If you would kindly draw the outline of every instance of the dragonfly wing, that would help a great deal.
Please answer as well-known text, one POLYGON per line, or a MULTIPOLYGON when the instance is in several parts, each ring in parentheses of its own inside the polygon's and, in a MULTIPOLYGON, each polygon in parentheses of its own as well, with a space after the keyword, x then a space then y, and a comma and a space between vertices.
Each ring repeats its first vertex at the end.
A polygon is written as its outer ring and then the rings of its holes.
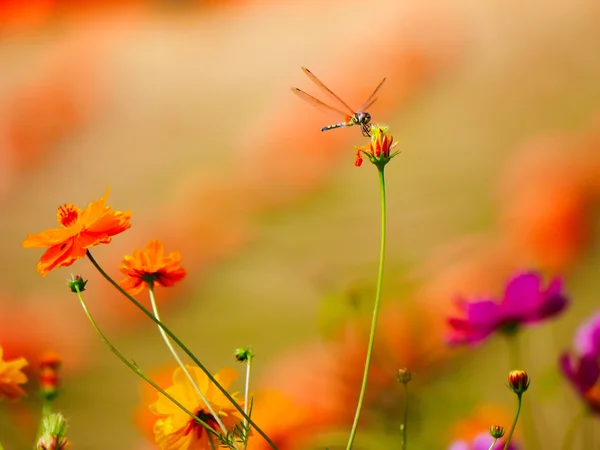
POLYGON ((378 100, 378 97, 375 97, 367 104, 362 108, 361 107, 361 111, 368 111, 371 106, 378 100))
POLYGON ((311 71, 304 67, 301 68, 307 76, 318 86, 326 91, 341 103, 346 108, 348 112, 343 114, 353 116, 356 111, 352 108, 339 97, 314 75, 311 71))
POLYGON ((343 117, 345 117, 347 121, 349 118, 348 114, 342 111, 324 103, 311 95, 297 88, 291 88, 292 92, 293 92, 299 97, 304 100, 313 105, 327 110, 332 111, 343 117))
POLYGON ((383 79, 376 88, 366 101, 365 101, 363 105, 360 109, 361 110, 358 111, 363 112, 369 108, 377 99, 375 96, 386 80, 385 76, 383 79))

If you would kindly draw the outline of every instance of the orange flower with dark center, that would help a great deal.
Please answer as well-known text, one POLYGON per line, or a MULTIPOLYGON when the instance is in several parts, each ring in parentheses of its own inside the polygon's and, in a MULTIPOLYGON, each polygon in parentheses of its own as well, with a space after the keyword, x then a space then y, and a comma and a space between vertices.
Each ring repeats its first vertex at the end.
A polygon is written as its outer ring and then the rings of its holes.
POLYGON ((186 271, 180 265, 181 256, 179 252, 172 252, 167 256, 164 255, 164 246, 159 240, 151 240, 144 250, 134 250, 133 255, 124 257, 120 270, 127 277, 120 283, 122 287, 133 295, 137 294, 147 285, 169 287, 181 280, 185 277, 186 271))
POLYGON ((26 248, 48 248, 41 258, 37 265, 37 270, 43 277, 54 268, 72 265, 76 260, 85 256, 88 249, 99 244, 107 244, 111 242, 112 237, 130 228, 131 212, 112 211, 111 206, 106 206, 109 189, 100 200, 95 200, 82 210, 72 204, 66 204, 58 208, 57 218, 61 228, 50 229, 35 235, 29 234, 22 244, 26 248))
POLYGON ((13 400, 26 394, 25 392, 19 385, 27 382, 28 380, 26 375, 22 371, 23 368, 29 364, 24 357, 8 361, 3 361, 3 350, 0 345, 0 398, 5 396, 13 400))
MULTIPOLYGON (((212 450, 211 439, 213 440, 214 448, 219 447, 217 438, 212 436, 205 428, 194 420, 164 395, 159 394, 157 401, 150 406, 151 411, 158 417, 154 425, 155 442, 161 450, 212 450)), ((229 401, 197 366, 186 366, 199 390, 201 391, 228 432, 232 432, 237 427, 241 426, 242 420, 237 411, 229 401)), ((218 432, 222 431, 207 407, 196 392, 191 383, 180 367, 173 374, 173 385, 165 390, 186 408, 218 432)), ((237 377, 236 372, 232 369, 223 369, 213 376, 227 390, 237 377)), ((236 393, 231 396, 237 401, 236 393)), ((244 406, 242 401, 239 406, 244 406)))

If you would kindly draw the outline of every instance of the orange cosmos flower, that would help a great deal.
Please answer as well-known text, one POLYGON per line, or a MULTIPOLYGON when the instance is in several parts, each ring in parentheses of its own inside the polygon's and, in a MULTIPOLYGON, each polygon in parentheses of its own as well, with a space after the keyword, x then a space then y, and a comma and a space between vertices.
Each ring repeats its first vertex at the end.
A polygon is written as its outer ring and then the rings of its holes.
MULTIPOLYGON (((269 437, 279 450, 300 450, 312 447, 308 444, 318 431, 326 430, 327 424, 319 420, 319 416, 314 414, 316 411, 303 407, 281 392, 274 390, 268 390, 255 393, 252 414, 252 418, 269 437)), ((268 450, 273 449, 262 436, 255 432, 248 442, 247 450, 268 450)))
MULTIPOLYGON (((160 394, 158 400, 150 406, 151 411, 159 416, 154 425, 154 433, 156 442, 160 450, 211 450, 211 436, 216 448, 219 443, 205 428, 194 420, 166 397, 160 394)), ((198 367, 192 366, 186 366, 196 384, 220 419, 228 431, 232 431, 236 425, 241 425, 242 420, 237 411, 228 400, 198 367)), ((220 428, 204 403, 181 368, 177 368, 173 375, 173 385, 165 390, 190 411, 194 413, 217 431, 221 432, 220 428)), ((223 369, 213 376, 226 390, 237 377, 237 373, 232 369, 223 369)), ((231 395, 237 401, 236 394, 231 395)))
POLYGON ((379 167, 384 167, 398 152, 391 153, 391 150, 398 144, 394 140, 392 135, 387 133, 389 127, 382 125, 371 125, 371 140, 369 145, 356 148, 356 155, 355 166, 360 167, 362 164, 364 154, 370 161, 372 163, 379 167))
POLYGON ((164 246, 159 240, 153 240, 149 242, 144 250, 134 250, 132 256, 128 255, 124 257, 120 271, 127 277, 121 282, 121 286, 133 295, 139 293, 147 284, 168 287, 172 286, 185 277, 186 273, 185 269, 181 268, 179 264, 182 256, 177 252, 171 252, 168 256, 164 256, 164 246))
POLYGON ((21 357, 10 361, 3 361, 3 349, 0 345, 0 397, 5 396, 13 400, 17 399, 20 396, 26 395, 24 390, 19 385, 27 382, 28 380, 26 375, 20 370, 29 364, 28 363, 25 358, 21 357))
POLYGON ((37 270, 43 277, 54 268, 72 265, 76 260, 85 256, 87 249, 97 245, 110 243, 113 236, 130 228, 131 212, 111 211, 112 207, 106 206, 109 190, 108 188, 105 194, 100 200, 94 201, 82 210, 72 204, 66 204, 58 208, 57 218, 61 228, 50 229, 38 234, 33 235, 29 234, 22 244, 26 248, 48 248, 41 258, 37 265, 37 270))

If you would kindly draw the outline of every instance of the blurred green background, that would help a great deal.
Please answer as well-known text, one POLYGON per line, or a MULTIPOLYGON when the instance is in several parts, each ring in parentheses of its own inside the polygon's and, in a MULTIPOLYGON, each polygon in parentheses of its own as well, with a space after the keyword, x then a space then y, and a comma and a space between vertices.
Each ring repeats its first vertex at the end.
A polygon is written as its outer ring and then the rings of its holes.
MULTIPOLYGON (((463 0, 453 2, 387 1, 182 1, 66 2, 34 0, 0 2, 0 196, 3 211, 1 240, 0 342, 7 357, 25 355, 32 363, 29 397, 16 403, 0 401, 0 440, 7 450, 29 448, 37 426, 35 362, 46 349, 63 354, 63 392, 56 405, 68 417, 72 444, 79 449, 154 449, 134 421, 141 404, 139 380, 115 359, 94 335, 75 298, 66 291, 63 281, 73 272, 91 278, 86 298, 99 323, 124 353, 148 370, 171 362, 155 328, 106 286, 86 260, 41 279, 34 269, 41 252, 20 248, 25 235, 54 227, 55 207, 72 201, 82 207, 111 187, 110 206, 133 212, 132 229, 93 251, 100 264, 117 277, 120 258, 155 237, 182 254, 188 277, 173 290, 158 290, 164 319, 212 370, 234 365, 233 349, 251 343, 256 351, 255 384, 326 404, 334 391, 311 389, 314 379, 353 390, 362 371, 352 343, 342 331, 350 324, 368 323, 378 259, 379 206, 376 170, 368 164, 354 168, 354 148, 367 142, 355 128, 321 133, 320 127, 339 121, 298 100, 289 90, 293 85, 325 99, 299 70, 306 65, 351 105, 359 105, 384 75, 388 78, 371 113, 377 122, 388 123, 402 153, 387 167, 389 231, 383 317, 392 335, 379 361, 391 380, 398 365, 416 367, 411 399, 411 447, 444 449, 455 436, 456 425, 487 403, 511 413, 514 400, 503 385, 509 368, 505 343, 499 337, 468 353, 444 350, 444 322, 457 295, 498 295, 506 278, 520 268, 564 276, 573 304, 560 319, 531 329, 520 337, 532 382, 532 411, 545 448, 558 448, 566 423, 578 410, 577 400, 557 373, 557 353, 570 347, 575 327, 598 305, 600 158, 600 4, 593 0, 512 2, 463 0), (325 370, 315 355, 319 347, 337 370, 325 370)), ((362 449, 397 447, 401 399, 399 386, 375 383, 357 444, 362 449)), ((333 448, 346 439, 347 419, 318 435, 311 445, 333 448)), ((351 414, 355 403, 351 395, 340 406, 351 414)), ((293 438, 281 450, 297 448, 293 438)))

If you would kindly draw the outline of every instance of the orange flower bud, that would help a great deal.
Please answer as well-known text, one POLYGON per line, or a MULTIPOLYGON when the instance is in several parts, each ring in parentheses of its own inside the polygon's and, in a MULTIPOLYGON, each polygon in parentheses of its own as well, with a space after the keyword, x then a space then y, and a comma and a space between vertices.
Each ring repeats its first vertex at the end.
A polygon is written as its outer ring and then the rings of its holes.
POLYGON ((525 371, 521 370, 514 370, 509 373, 509 386, 517 395, 521 395, 523 393, 528 389, 530 382, 529 376, 525 371))
POLYGON ((47 400, 53 400, 58 394, 59 379, 58 370, 62 362, 60 356, 56 353, 52 352, 48 352, 42 356, 40 363, 40 391, 43 397, 47 400))
POLYGON ((412 378, 412 374, 409 370, 408 368, 402 368, 398 370, 397 380, 402 383, 406 384, 410 382, 412 378))

